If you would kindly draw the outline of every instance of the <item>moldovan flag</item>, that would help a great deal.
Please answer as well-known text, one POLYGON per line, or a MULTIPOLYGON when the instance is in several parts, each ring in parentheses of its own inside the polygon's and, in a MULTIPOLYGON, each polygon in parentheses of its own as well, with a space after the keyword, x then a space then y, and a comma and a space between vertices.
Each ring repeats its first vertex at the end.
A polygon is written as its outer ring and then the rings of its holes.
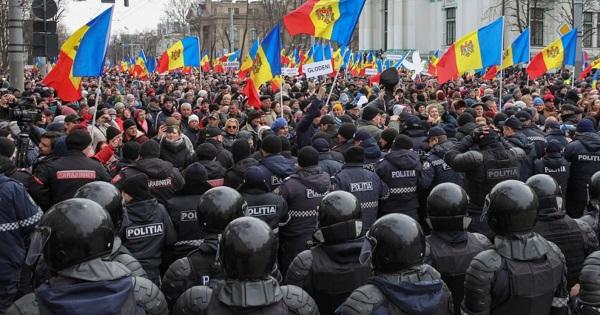
POLYGON ((186 37, 177 42, 167 49, 160 58, 156 71, 160 73, 189 66, 194 67, 200 67, 200 47, 198 38, 194 37, 186 37))
POLYGON ((593 69, 600 69, 600 59, 597 59, 591 62, 580 74, 578 78, 579 80, 583 80, 592 70, 593 69))
POLYGON ((203 72, 209 72, 210 70, 210 62, 209 58, 207 54, 204 54, 204 55, 201 62, 201 67, 203 72))
POLYGON ((432 55, 429 61, 428 69, 428 73, 432 75, 436 75, 437 73, 437 65, 439 61, 439 57, 440 51, 438 50, 436 50, 432 55))
POLYGON ((504 21, 502 17, 493 22, 477 30, 471 32, 459 39, 447 49, 438 62, 437 67, 438 82, 441 84, 456 78, 466 72, 486 68, 495 65, 501 64, 502 56, 502 42, 504 21))
POLYGON ((74 32, 63 44, 60 51, 57 63, 47 75, 42 82, 45 85, 55 89, 59 98, 64 101, 69 102, 76 101, 81 98, 80 88, 81 82, 81 77, 97 77, 102 74, 104 62, 109 41, 110 35, 110 28, 112 19, 113 7, 110 7, 91 21, 74 32))
POLYGON ((348 45, 352 37, 353 32, 361 13, 366 0, 308 0, 298 8, 283 17, 283 22, 288 32, 292 35, 304 34, 335 41, 342 45, 348 45))
POLYGON ((521 63, 528 63, 530 58, 530 31, 528 27, 514 40, 510 47, 504 51, 502 63, 502 69, 521 63))
POLYGON ((143 50, 140 50, 139 54, 136 60, 136 62, 134 68, 134 76, 142 78, 147 77, 148 73, 148 70, 146 64, 146 58, 144 53, 143 50))
POLYGON ((281 48, 280 25, 276 25, 263 40, 259 46, 253 63, 253 67, 250 73, 250 80, 248 80, 244 90, 245 94, 249 97, 248 102, 256 108, 260 105, 260 102, 257 90, 263 84, 271 80, 276 76, 281 74, 280 54, 281 48))
POLYGON ((527 73, 531 79, 535 79, 546 73, 548 70, 560 68, 564 65, 574 65, 576 56, 576 29, 573 30, 551 43, 536 55, 531 61, 527 69, 527 73))
POLYGON ((255 57, 258 50, 259 45, 259 41, 255 40, 248 54, 244 59, 241 65, 239 70, 238 75, 241 78, 245 78, 249 71, 252 69, 253 65, 253 61, 255 57))

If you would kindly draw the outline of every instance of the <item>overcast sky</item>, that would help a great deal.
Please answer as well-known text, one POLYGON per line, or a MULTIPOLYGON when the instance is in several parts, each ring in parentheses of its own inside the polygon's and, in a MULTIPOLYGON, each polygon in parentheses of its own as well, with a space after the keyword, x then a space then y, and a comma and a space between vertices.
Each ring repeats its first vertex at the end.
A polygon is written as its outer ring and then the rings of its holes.
MULTIPOLYGON (((168 0, 130 0, 129 7, 123 7, 123 0, 116 0, 115 9, 113 15, 112 34, 127 33, 134 33, 146 29, 154 29, 159 22, 163 12, 164 4, 168 0)), ((71 33, 110 6, 110 4, 101 3, 100 0, 89 0, 83 1, 65 0, 67 8, 63 21, 71 33)))

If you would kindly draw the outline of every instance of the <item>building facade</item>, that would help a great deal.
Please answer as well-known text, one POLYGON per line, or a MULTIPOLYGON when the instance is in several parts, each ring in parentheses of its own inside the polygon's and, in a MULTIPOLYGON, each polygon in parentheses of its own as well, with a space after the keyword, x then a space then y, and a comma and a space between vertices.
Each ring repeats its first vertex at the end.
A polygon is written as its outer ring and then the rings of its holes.
MULTIPOLYGON (((359 23, 359 49, 364 50, 381 49, 385 50, 408 49, 429 53, 439 49, 444 49, 458 38, 496 19, 504 14, 505 18, 505 28, 504 42, 506 48, 521 31, 529 25, 531 30, 532 51, 538 50, 560 36, 560 29, 572 25, 572 1, 548 0, 531 0, 527 1, 507 0, 367 0, 359 23)), ((585 51, 592 56, 600 55, 600 1, 584 1, 583 14, 582 40, 585 51)))

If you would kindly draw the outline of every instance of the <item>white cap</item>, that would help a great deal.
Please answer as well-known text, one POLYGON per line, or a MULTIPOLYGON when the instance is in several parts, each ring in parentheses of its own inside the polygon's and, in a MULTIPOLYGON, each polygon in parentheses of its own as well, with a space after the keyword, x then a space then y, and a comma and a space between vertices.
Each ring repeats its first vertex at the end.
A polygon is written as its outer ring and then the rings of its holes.
POLYGON ((188 122, 195 121, 199 121, 199 117, 197 115, 193 114, 188 117, 188 122))
POLYGON ((357 106, 362 107, 363 105, 368 103, 368 100, 366 96, 362 95, 357 102, 357 106))

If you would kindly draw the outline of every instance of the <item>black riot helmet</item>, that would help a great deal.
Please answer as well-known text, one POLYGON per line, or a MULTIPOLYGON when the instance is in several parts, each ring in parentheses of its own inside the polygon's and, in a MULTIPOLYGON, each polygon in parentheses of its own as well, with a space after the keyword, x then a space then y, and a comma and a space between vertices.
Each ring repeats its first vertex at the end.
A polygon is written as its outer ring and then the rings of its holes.
POLYGON ((314 235, 315 239, 322 242, 336 243, 352 239, 359 237, 362 230, 362 212, 360 204, 356 197, 348 192, 339 190, 331 192, 322 198, 318 208, 318 229, 314 235))
POLYGON ((272 229, 262 220, 252 217, 242 217, 232 221, 225 228, 222 233, 219 245, 219 256, 224 270, 228 278, 239 280, 254 280, 263 279, 269 276, 275 266, 278 248, 278 242, 272 229))
POLYGON ((592 175, 589 186, 588 187, 589 195, 589 199, 592 200, 599 201, 600 199, 600 170, 592 175))
POLYGON ((434 187, 427 198, 427 222, 433 230, 445 232, 466 230, 471 221, 468 215, 467 209, 469 202, 469 198, 465 190, 461 187, 453 183, 443 183, 434 187))
POLYGON ((96 202, 80 198, 74 198, 60 202, 49 209, 43 216, 32 237, 31 243, 26 262, 30 265, 36 260, 39 254, 43 254, 44 259, 50 269, 54 271, 58 271, 77 264, 110 254, 112 249, 115 230, 109 214, 96 202))
POLYGON ((79 198, 88 199, 96 202, 102 206, 109 214, 117 232, 120 229, 123 217, 122 196, 118 189, 113 185, 109 183, 100 181, 96 181, 84 185, 77 190, 73 198, 79 198))
POLYGON ((531 188, 524 183, 516 180, 507 180, 496 184, 486 197, 482 217, 487 217, 487 222, 492 231, 498 235, 505 236, 517 233, 522 233, 530 231, 535 225, 537 221, 538 203, 537 197, 531 188))
POLYGON ((374 271, 385 273, 391 273, 403 270, 412 266, 418 265, 423 263, 425 248, 425 237, 420 225, 415 220, 408 216, 403 214, 394 213, 383 216, 375 222, 367 233, 365 237, 371 246, 371 261, 374 271))
POLYGON ((229 187, 222 186, 210 189, 201 196, 198 206, 198 221, 203 229, 208 232, 215 233, 219 233, 233 220, 242 216, 245 212, 247 205, 240 193, 229 187))
POLYGON ((539 214, 549 214, 558 212, 563 209, 562 193, 559 185, 554 178, 545 174, 538 174, 529 178, 526 183, 534 192, 536 194, 538 201, 539 214))
POLYGON ((584 303, 590 305, 597 305, 598 301, 600 301, 600 283, 597 281, 600 277, 600 251, 595 251, 588 256, 585 260, 579 276, 580 289, 580 294, 579 299, 584 303))

